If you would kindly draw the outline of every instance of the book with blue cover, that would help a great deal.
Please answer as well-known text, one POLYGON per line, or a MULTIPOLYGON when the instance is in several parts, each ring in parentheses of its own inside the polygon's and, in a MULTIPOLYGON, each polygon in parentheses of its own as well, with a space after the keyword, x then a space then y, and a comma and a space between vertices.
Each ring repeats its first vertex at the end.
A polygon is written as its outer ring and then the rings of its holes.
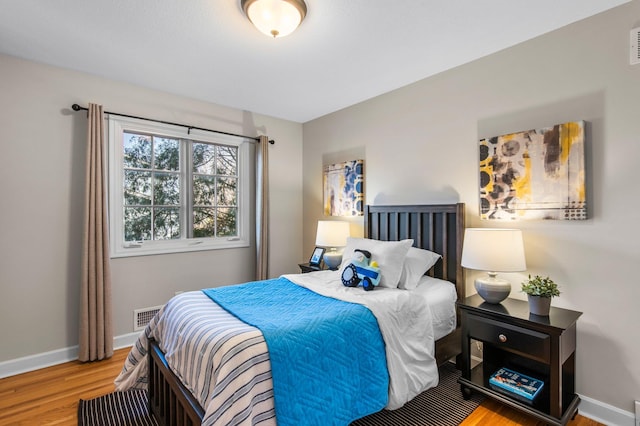
POLYGON ((544 383, 542 380, 536 379, 506 368, 501 368, 492 375, 489 380, 489 384, 492 389, 499 391, 506 391, 510 395, 521 401, 531 404, 542 390, 544 383))

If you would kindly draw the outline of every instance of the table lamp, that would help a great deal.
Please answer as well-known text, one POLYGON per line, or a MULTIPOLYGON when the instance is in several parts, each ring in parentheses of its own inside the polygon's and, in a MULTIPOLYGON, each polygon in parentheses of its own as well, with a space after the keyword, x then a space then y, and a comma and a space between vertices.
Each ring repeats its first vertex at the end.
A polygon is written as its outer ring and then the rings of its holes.
POLYGON ((475 287, 478 294, 488 303, 497 304, 509 296, 511 289, 511 284, 507 281, 496 276, 498 272, 517 272, 526 270, 526 264, 521 230, 517 229, 469 228, 465 230, 461 263, 464 268, 487 271, 488 276, 475 279, 475 287))
POLYGON ((323 256, 324 263, 330 270, 336 270, 340 266, 342 259, 342 248, 346 246, 347 238, 350 234, 350 229, 349 222, 343 221, 318 221, 316 240, 316 245, 327 249, 323 256))

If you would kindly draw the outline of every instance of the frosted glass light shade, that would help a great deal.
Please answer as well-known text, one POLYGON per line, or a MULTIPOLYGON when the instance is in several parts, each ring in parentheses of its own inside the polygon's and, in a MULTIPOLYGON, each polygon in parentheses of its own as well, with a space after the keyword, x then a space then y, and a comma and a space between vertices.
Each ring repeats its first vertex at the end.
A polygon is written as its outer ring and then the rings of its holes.
POLYGON ((293 32, 300 24, 306 15, 307 11, 307 7, 303 0, 242 0, 241 4, 244 11, 248 18, 258 30, 267 35, 273 37, 283 37, 293 32))
POLYGON ((487 302, 496 304, 507 298, 511 290, 511 285, 508 281, 496 277, 496 272, 517 272, 526 270, 526 264, 521 230, 515 229, 468 228, 465 231, 461 264, 464 268, 487 271, 489 277, 475 279, 475 287, 479 295, 487 302))

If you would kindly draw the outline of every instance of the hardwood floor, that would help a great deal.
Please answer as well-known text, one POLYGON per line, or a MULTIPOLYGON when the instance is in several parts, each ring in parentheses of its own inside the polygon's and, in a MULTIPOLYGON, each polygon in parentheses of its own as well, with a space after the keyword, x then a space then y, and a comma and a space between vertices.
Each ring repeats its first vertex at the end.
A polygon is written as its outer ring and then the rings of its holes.
POLYGON ((113 381, 120 371, 130 349, 116 350, 112 359, 91 363, 71 362, 6 378, 0 380, 0 425, 77 425, 77 407, 79 398, 89 399, 106 394, 114 390, 113 381))
MULTIPOLYGON (((79 399, 90 399, 114 391, 113 381, 120 371, 129 349, 116 350, 112 359, 91 363, 71 362, 11 377, 0 379, 0 425, 30 425, 77 425, 77 408, 79 399)), ((462 426, 485 425, 505 426, 510 425, 541 426, 545 424, 530 417, 490 400, 485 400, 462 424, 462 426)), ((595 426, 599 423, 578 415, 569 425, 574 426, 595 426)))
MULTIPOLYGON (((499 426, 514 425, 537 426, 543 426, 547 424, 517 410, 510 408, 490 399, 486 399, 466 420, 462 422, 460 426, 487 425, 495 425, 499 426)), ((575 419, 570 421, 567 425, 574 426, 605 426, 600 423, 583 416, 577 415, 575 419)))

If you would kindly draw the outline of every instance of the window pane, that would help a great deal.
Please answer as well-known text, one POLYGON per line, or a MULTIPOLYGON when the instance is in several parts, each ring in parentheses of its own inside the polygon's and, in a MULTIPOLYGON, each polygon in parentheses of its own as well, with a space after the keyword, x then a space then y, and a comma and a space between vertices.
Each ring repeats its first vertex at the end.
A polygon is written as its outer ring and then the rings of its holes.
POLYGON ((215 174, 214 163, 215 165, 215 145, 200 143, 193 143, 193 172, 203 174, 208 174, 210 175, 215 174))
POLYGON ((124 152, 124 167, 129 168, 151 168, 151 137, 146 135, 141 135, 124 132, 123 134, 124 152))
POLYGON ((158 206, 167 205, 180 205, 180 190, 179 175, 174 173, 160 173, 156 172, 154 175, 154 205, 158 206))
POLYGON ((149 172, 134 171, 130 170, 125 170, 124 175, 124 201, 125 205, 151 205, 151 173, 149 172))
POLYGON ((128 207, 124 209, 124 238, 126 242, 136 241, 151 240, 151 209, 143 207, 128 207))
POLYGON ((157 208, 159 209, 154 209, 154 240, 176 239, 180 238, 180 220, 179 209, 157 208))
POLYGON ((193 237, 196 238, 211 237, 215 237, 215 209, 211 208, 194 208, 194 212, 193 237))
POLYGON ((218 154, 217 161, 217 174, 224 175, 237 176, 237 153, 238 151, 236 147, 218 146, 217 149, 218 154))
POLYGON ((179 141, 174 139, 170 139, 158 137, 154 137, 154 169, 178 171, 179 169, 179 141))
POLYGON ((215 201, 215 178, 211 177, 201 176, 194 176, 193 181, 193 201, 194 205, 199 206, 213 206, 215 201))
POLYGON ((218 200, 217 202, 218 206, 237 206, 237 178, 217 178, 218 188, 217 194, 218 200))
POLYGON ((201 140, 190 139, 193 135, 176 133, 174 126, 128 118, 119 118, 114 115, 109 117, 109 183, 118 183, 109 187, 110 237, 113 241, 110 255, 117 257, 202 250, 249 247, 251 239, 251 210, 253 203, 247 198, 251 191, 250 182, 251 144, 212 135, 203 135, 201 140), (202 240, 194 244, 192 238, 202 240))
POLYGON ((218 208, 217 225, 217 235, 220 237, 228 237, 237 235, 237 208, 218 208))

